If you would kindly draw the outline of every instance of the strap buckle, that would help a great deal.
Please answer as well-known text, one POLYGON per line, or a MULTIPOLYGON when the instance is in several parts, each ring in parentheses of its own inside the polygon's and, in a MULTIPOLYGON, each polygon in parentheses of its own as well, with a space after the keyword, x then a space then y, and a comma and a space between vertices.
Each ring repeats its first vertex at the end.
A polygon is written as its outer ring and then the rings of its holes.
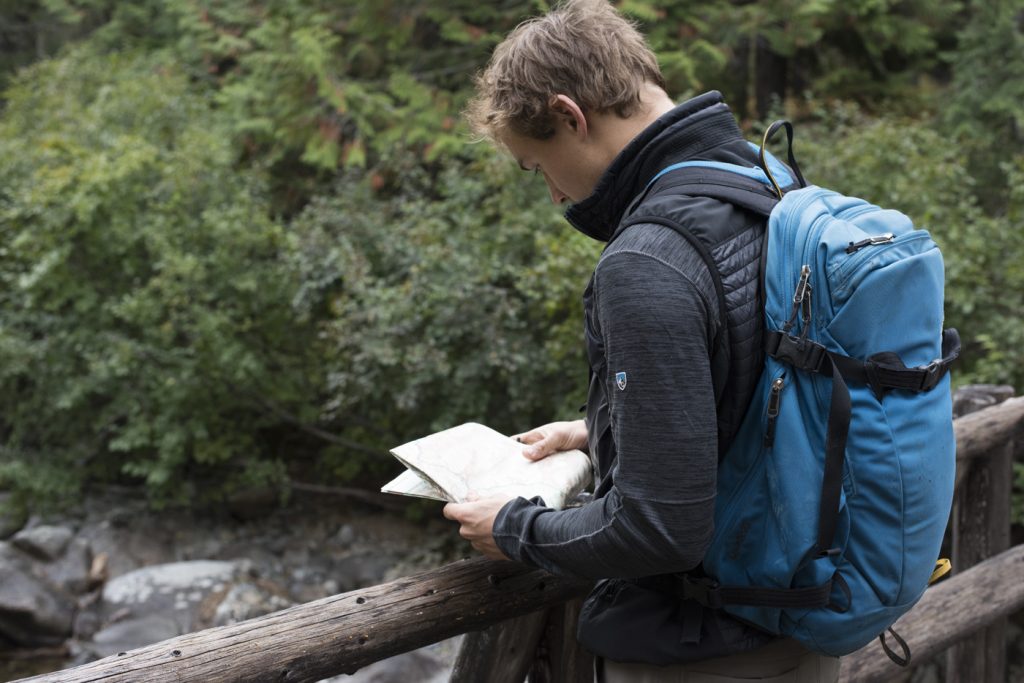
POLYGON ((936 387, 943 377, 945 368, 944 364, 942 359, 937 359, 920 369, 922 374, 920 388, 920 392, 926 392, 936 387))
POLYGON ((719 582, 707 577, 694 577, 684 574, 679 576, 681 580, 682 591, 684 599, 692 599, 704 606, 717 609, 722 607, 723 603, 719 591, 719 582))
POLYGON ((815 373, 824 374, 827 363, 828 353, 824 346, 802 337, 795 337, 786 333, 777 331, 770 331, 765 341, 765 350, 768 355, 795 368, 815 373))

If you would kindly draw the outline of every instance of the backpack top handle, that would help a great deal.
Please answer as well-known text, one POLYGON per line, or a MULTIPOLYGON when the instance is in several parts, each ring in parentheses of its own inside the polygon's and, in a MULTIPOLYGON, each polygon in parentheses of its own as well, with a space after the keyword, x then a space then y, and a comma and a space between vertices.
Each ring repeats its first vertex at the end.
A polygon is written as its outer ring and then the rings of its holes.
POLYGON ((766 149, 772 138, 781 128, 785 128, 787 136, 788 155, 787 160, 799 183, 799 187, 804 188, 807 184, 798 166, 793 153, 793 139, 794 133, 792 124, 785 120, 777 120, 771 124, 765 132, 758 154, 759 163, 769 179, 777 195, 781 199, 784 193, 772 173, 765 157, 766 149))

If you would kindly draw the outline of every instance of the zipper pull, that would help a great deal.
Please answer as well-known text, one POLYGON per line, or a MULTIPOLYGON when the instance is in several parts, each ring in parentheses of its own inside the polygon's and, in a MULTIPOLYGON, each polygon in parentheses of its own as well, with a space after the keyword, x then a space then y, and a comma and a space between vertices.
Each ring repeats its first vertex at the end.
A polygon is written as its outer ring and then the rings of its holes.
POLYGON ((784 386, 784 381, 783 377, 778 377, 772 384, 768 401, 767 414, 768 419, 764 442, 765 448, 771 448, 774 442, 776 427, 776 421, 779 411, 781 400, 781 392, 784 386))
POLYGON ((788 333, 796 323, 798 313, 801 311, 801 304, 807 299, 805 307, 810 305, 809 294, 811 289, 809 281, 811 270, 809 265, 804 264, 801 268, 801 274, 793 298, 793 304, 789 318, 783 326, 783 332, 788 333))
POLYGON ((811 272, 809 265, 804 264, 801 269, 801 274, 793 299, 794 305, 798 306, 804 299, 809 289, 809 280, 811 272))
POLYGON ((892 242, 895 238, 894 233, 885 233, 881 235, 869 237, 856 243, 850 242, 848 247, 845 250, 847 254, 852 254, 865 247, 892 242))

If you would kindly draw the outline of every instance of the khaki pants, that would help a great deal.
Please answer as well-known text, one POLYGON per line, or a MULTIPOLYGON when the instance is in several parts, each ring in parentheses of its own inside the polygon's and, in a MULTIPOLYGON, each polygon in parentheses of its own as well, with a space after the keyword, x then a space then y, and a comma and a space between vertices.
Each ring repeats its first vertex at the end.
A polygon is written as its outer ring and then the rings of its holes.
POLYGON ((839 673, 839 659, 809 652, 795 640, 783 639, 752 651, 726 657, 664 667, 641 664, 625 664, 604 660, 598 663, 597 683, 726 683, 740 681, 759 681, 771 683, 836 683, 839 673))

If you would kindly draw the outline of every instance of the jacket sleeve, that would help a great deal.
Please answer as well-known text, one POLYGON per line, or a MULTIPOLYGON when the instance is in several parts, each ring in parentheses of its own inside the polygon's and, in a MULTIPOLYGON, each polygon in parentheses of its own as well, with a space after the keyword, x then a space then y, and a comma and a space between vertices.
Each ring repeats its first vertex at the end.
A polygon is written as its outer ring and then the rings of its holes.
POLYGON ((494 529, 496 543, 509 558, 557 573, 590 578, 632 577, 688 570, 700 563, 712 535, 717 462, 717 423, 709 353, 718 319, 716 300, 679 269, 647 253, 620 251, 606 255, 598 265, 594 283, 596 313, 607 359, 606 378, 612 434, 618 456, 612 471, 613 484, 606 495, 579 508, 557 511, 544 507, 541 500, 512 500, 499 512, 494 529))

